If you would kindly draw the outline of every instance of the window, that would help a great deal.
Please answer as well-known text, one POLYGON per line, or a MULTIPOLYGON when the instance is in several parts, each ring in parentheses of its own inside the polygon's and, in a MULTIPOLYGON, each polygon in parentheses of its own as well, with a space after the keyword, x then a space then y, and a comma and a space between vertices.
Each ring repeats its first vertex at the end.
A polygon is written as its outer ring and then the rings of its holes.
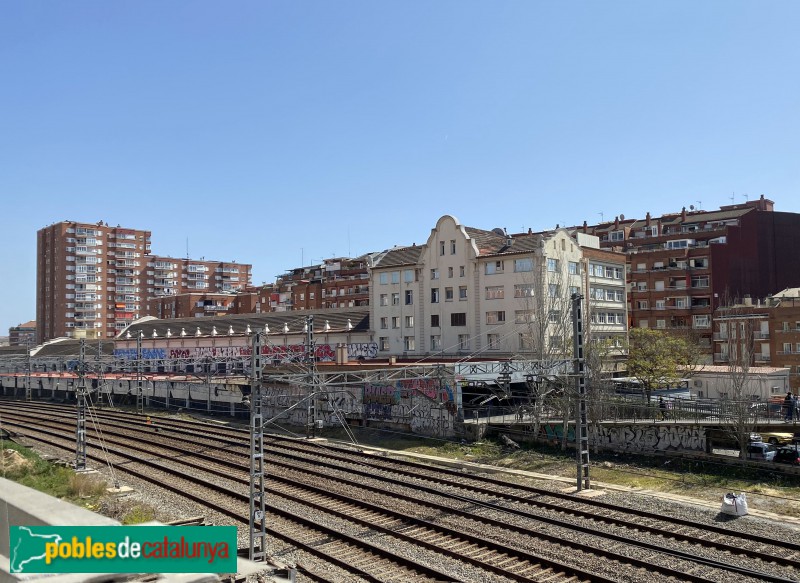
POLYGON ((558 271, 559 263, 558 259, 551 258, 547 258, 547 271, 550 272, 554 272, 558 271))
POLYGON ((693 318, 693 328, 710 328, 710 315, 694 315, 693 318))
POLYGON ((405 327, 408 328, 413 328, 414 326, 414 316, 405 316, 405 327))
POLYGON ((405 305, 412 305, 413 303, 413 291, 411 290, 406 290, 405 293, 405 305))
POLYGON ((655 309, 660 310, 664 310, 665 308, 665 300, 656 300, 655 305, 655 309))
POLYGON ((647 291, 647 282, 638 282, 637 281, 636 286, 637 291, 647 291))
POLYGON ((533 270, 533 262, 532 258, 514 259, 514 272, 529 272, 533 270))
POLYGON ((485 288, 486 294, 486 300, 493 299, 504 299, 504 286, 488 286, 485 288))
POLYGON ((559 310, 550 310, 548 317, 550 323, 557 323, 561 322, 561 311, 559 310))
POLYGON ((448 278, 453 278, 454 274, 454 270, 453 267, 448 267, 448 278))
POLYGON ((504 261, 496 261, 494 262, 489 262, 485 264, 485 274, 490 275, 503 273, 504 269, 504 261))
POLYGON ((528 351, 532 350, 532 341, 531 337, 525 334, 521 333, 518 336, 518 342, 519 350, 528 351))
POLYGON ((616 231, 614 231, 610 232, 610 236, 609 237, 611 241, 620 241, 624 240, 624 231, 620 230, 616 231))
POLYGON ((431 279, 434 280, 439 279, 439 269, 431 269, 431 279))
POLYGON ((400 321, 400 318, 395 316, 391 318, 391 326, 393 329, 397 329, 401 326, 399 325, 400 321))
POLYGON ((388 329, 388 317, 381 317, 380 320, 380 328, 383 329, 388 329))
POLYGON ((380 337, 379 340, 379 350, 382 351, 387 351, 389 350, 389 346, 388 337, 380 337))
POLYGON ((549 343, 550 347, 562 347, 563 343, 563 339, 562 336, 558 335, 551 335, 550 337, 550 341, 549 343))
POLYGON ((440 255, 445 255, 445 243, 446 242, 442 241, 440 243, 440 255))
POLYGON ((437 314, 433 314, 435 315, 431 315, 431 326, 432 328, 439 327, 440 325, 439 315, 437 314))
POLYGON ((534 284, 518 284, 514 286, 514 298, 522 298, 533 297, 534 293, 534 284))
POLYGON ((460 301, 467 300, 467 286, 459 286, 459 299, 460 301))
POLYGON ((394 284, 398 284, 400 281, 400 275, 399 271, 395 271, 391 272, 391 283, 394 284))
POLYGON ((783 343, 783 353, 786 354, 791 354, 792 350, 792 344, 790 343, 783 343))
POLYGON ((569 261, 571 262, 568 262, 568 273, 572 275, 577 275, 580 273, 579 264, 576 262, 569 261))
POLYGON ((431 291, 431 303, 439 303, 439 289, 437 288, 432 288, 431 291))
POLYGON ((451 255, 455 255, 456 253, 456 242, 455 240, 451 240, 450 243, 450 249, 451 255))
POLYGON ((441 348, 441 336, 439 335, 432 335, 430 338, 430 346, 431 350, 440 350, 441 348))
POLYGON ((515 312, 515 324, 521 324, 530 323, 532 320, 532 312, 525 310, 519 310, 515 312))
POLYGON ((379 284, 384 285, 388 284, 388 274, 389 273, 383 272, 379 274, 379 284))
POLYGON ((380 306, 388 306, 388 295, 386 294, 380 294, 380 306))
POLYGON ((392 305, 395 306, 400 305, 400 296, 399 292, 394 292, 396 293, 392 293, 392 305))
POLYGON ((407 269, 403 271, 403 281, 407 283, 414 282, 415 280, 415 271, 412 269, 407 269))
POLYGON ((655 287, 655 291, 664 291, 665 289, 665 284, 663 280, 659 280, 654 282, 655 287))
POLYGON ((451 326, 466 326, 466 313, 451 313, 451 326))
POLYGON ((638 300, 636 303, 636 308, 644 310, 648 309, 648 301, 646 300, 638 300))
POLYGON ((464 277, 465 275, 465 268, 464 266, 460 266, 459 269, 459 275, 460 277, 464 277))
POLYGON ((581 293, 581 288, 578 286, 570 286, 569 289, 570 297, 573 295, 577 295, 581 293))
POLYGON ((445 301, 453 301, 454 297, 453 287, 446 287, 445 290, 445 301))
POLYGON ((487 339, 488 349, 492 350, 496 350, 500 348, 499 343, 499 334, 488 334, 487 339))
POLYGON ((405 337, 404 338, 404 350, 409 351, 415 350, 415 338, 412 336, 407 336, 405 337))
POLYGON ((470 340, 469 335, 463 334, 459 334, 458 337, 459 346, 459 350, 469 350, 470 346, 470 340))
POLYGON ((486 324, 501 324, 505 322, 505 311, 490 311, 486 313, 486 324))
POLYGON ((548 294, 550 298, 555 298, 559 297, 560 289, 560 285, 558 284, 548 284, 548 294))

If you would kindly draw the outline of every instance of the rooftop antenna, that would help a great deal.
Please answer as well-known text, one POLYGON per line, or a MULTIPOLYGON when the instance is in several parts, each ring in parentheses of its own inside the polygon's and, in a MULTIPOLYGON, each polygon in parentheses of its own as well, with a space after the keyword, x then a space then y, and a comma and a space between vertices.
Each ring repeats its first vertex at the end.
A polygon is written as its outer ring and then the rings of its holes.
POLYGON ((602 212, 597 213, 600 214, 601 218, 601 223, 604 222, 604 213, 602 212))
POLYGON ((748 193, 744 193, 744 194, 742 195, 745 199, 747 203, 749 201, 749 197, 748 193))
POLYGON ((696 201, 698 206, 697 207, 698 210, 702 210, 702 201, 698 201, 700 200, 696 201))
POLYGON ((735 192, 736 191, 732 192, 732 194, 730 198, 731 200, 731 202, 733 205, 735 196, 735 192))
POLYGON ((186 242, 186 258, 187 260, 190 258, 189 251, 189 239, 187 235, 186 242))

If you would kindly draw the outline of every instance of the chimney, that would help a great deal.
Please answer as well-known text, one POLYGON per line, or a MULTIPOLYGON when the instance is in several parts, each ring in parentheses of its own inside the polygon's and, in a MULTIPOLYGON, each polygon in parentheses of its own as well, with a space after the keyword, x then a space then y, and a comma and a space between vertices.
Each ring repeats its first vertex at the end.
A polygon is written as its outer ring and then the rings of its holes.
POLYGON ((614 228, 616 231, 619 227, 619 216, 617 216, 616 218, 615 216, 614 228))
POLYGON ((587 221, 584 221, 583 224, 583 233, 587 233, 588 232, 588 228, 587 221))
POLYGON ((745 306, 752 306, 752 299, 750 295, 744 295, 743 302, 745 306))
POLYGON ((686 218, 686 209, 684 206, 682 209, 681 218, 682 222, 685 222, 686 218))
POLYGON ((646 225, 648 228, 651 224, 651 215, 648 211, 646 214, 646 225))

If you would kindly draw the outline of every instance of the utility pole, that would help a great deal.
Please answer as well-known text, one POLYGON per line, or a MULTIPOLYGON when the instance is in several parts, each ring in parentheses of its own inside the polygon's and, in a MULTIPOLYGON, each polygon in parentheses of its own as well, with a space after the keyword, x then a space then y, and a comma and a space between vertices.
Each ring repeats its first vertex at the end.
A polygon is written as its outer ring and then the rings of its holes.
POLYGON ((212 390, 211 385, 212 371, 211 369, 213 360, 211 356, 206 357, 205 370, 205 377, 207 389, 207 411, 211 412, 212 402, 212 390))
POLYGON ((308 399, 307 416, 307 438, 316 437, 316 371, 315 350, 313 334, 313 314, 306 317, 306 360, 308 375, 308 385, 311 391, 308 399))
POLYGON ((263 370, 261 333, 253 334, 251 364, 250 425, 250 472, 249 557, 251 561, 266 561, 265 493, 264 443, 262 378, 263 370))
POLYGON ((575 293, 571 295, 572 307, 573 339, 574 347, 574 374, 576 378, 576 411, 575 428, 577 479, 577 490, 590 489, 588 432, 586 396, 586 377, 584 353, 582 305, 583 295, 575 293))
POLYGON ((137 373, 136 377, 137 381, 136 408, 137 413, 143 414, 144 406, 143 383, 143 371, 142 348, 143 331, 140 330, 137 336, 137 342, 136 346, 137 354, 137 373))
POLYGON ((85 339, 80 339, 80 356, 77 370, 79 379, 76 391, 77 395, 77 415, 76 438, 76 450, 75 471, 86 470, 86 388, 85 369, 86 365, 85 360, 85 339))
POLYGON ((31 355, 30 341, 29 338, 26 342, 26 401, 32 401, 32 396, 31 355))

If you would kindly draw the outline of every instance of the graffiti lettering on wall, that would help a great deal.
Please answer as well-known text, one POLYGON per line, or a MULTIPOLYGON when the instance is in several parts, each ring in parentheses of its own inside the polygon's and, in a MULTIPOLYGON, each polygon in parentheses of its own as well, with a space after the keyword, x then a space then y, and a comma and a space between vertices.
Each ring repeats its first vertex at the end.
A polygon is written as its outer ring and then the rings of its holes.
MULTIPOLYGON (((141 348, 141 354, 143 359, 162 359, 166 358, 166 349, 162 348, 141 348)), ((134 360, 138 358, 137 351, 134 347, 133 349, 114 349, 114 357, 121 359, 127 359, 134 360)))
POLYGON ((347 345, 348 353, 348 358, 356 360, 360 358, 369 359, 377 358, 378 346, 374 341, 369 343, 352 343, 347 345))
MULTIPOLYGON (((251 345, 232 346, 190 347, 158 348, 142 348, 142 358, 152 360, 169 358, 174 359, 187 359, 209 357, 225 358, 250 357, 252 353, 251 345)), ((304 343, 290 345, 269 345, 263 347, 263 354, 274 360, 279 360, 283 363, 302 361, 305 357, 306 349, 304 343)), ((377 354, 377 343, 355 343, 348 345, 348 357, 353 358, 375 358, 377 354)), ((329 344, 317 344, 315 348, 315 357, 318 362, 333 362, 336 357, 335 348, 329 344)), ((137 360, 137 350, 133 348, 114 349, 114 356, 121 359, 132 360, 137 360)))
POLYGON ((706 445, 706 436, 703 428, 695 426, 647 426, 636 425, 630 426, 601 427, 598 434, 590 430, 590 443, 612 448, 630 451, 649 452, 679 450, 686 450, 705 451, 706 445))
POLYGON ((221 346, 219 347, 205 347, 183 348, 171 348, 169 351, 169 358, 182 359, 206 357, 225 358, 246 357, 252 355, 252 348, 249 346, 221 346))
MULTIPOLYGON (((705 451, 706 443, 706 437, 703 428, 692 426, 658 426, 633 425, 629 426, 601 426, 597 432, 594 426, 589 427, 589 444, 611 449, 635 452, 659 452, 677 450, 684 450, 705 451)), ((552 440, 561 440, 563 435, 563 424, 543 424, 541 428, 540 437, 552 440)), ((574 442, 575 438, 574 426, 569 426, 567 432, 567 440, 574 442)))
POLYGON ((364 386, 363 393, 363 401, 364 405, 381 404, 381 405, 388 404, 400 404, 401 394, 398 388, 392 385, 377 385, 368 383, 364 386))
POLYGON ((393 411, 393 406, 389 404, 370 403, 372 404, 365 404, 363 410, 365 418, 383 420, 390 420, 394 418, 393 411))

